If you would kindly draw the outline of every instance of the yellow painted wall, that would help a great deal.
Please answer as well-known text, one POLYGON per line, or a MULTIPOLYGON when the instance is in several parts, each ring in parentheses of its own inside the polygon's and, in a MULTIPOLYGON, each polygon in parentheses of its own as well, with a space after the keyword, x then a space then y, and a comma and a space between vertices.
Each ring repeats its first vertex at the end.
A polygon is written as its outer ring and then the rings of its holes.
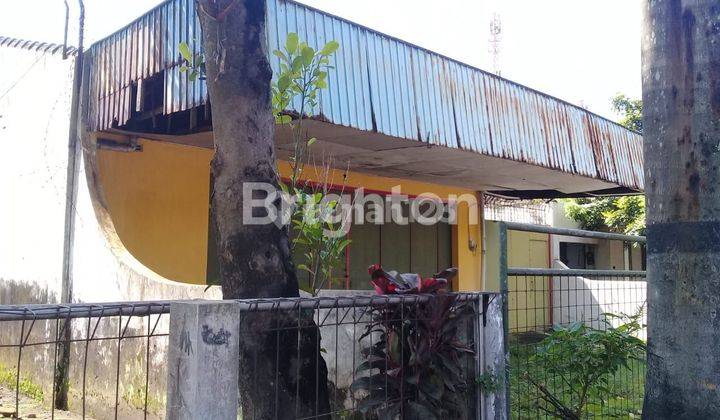
MULTIPOLYGON (((550 296, 549 290, 551 277, 521 276, 508 276, 510 328, 514 332, 540 330, 550 325, 550 306, 548 300, 550 296)), ((549 242, 547 234, 516 231, 508 231, 508 267, 549 268, 549 242)))
MULTIPOLYGON (((510 276, 508 280, 510 323, 511 331, 526 331, 539 329, 550 324, 550 315, 548 302, 549 296, 549 285, 550 279, 546 277, 510 276)), ((508 267, 539 268, 550 268, 549 253, 550 245, 547 234, 516 231, 509 230, 508 235, 508 267)), ((499 231, 497 222, 487 221, 485 225, 486 241, 486 276, 485 280, 486 290, 500 291, 499 272, 499 231)))
POLYGON ((163 277, 187 283, 204 284, 206 280, 208 225, 209 170, 211 150, 153 141, 141 141, 142 151, 133 153, 99 150, 98 159, 100 183, 117 232, 124 245, 140 262, 163 277))
MULTIPOLYGON (((131 153, 102 150, 98 151, 99 175, 105 198, 119 236, 125 246, 136 258, 150 269, 167 278, 183 282, 205 284, 207 267, 208 216, 210 164, 213 152, 207 149, 140 139, 144 151, 131 153)), ((477 290, 482 289, 481 224, 468 227, 468 207, 462 204, 458 211, 458 226, 453 227, 453 260, 459 268, 458 289, 463 290, 477 290), (474 252, 468 248, 468 238, 478 245, 474 252)), ((393 186, 399 185, 403 194, 418 195, 429 192, 444 198, 451 194, 475 194, 471 191, 442 185, 350 172, 344 181, 344 171, 333 170, 329 182, 354 188, 363 187, 369 190, 390 192, 393 186)), ((282 177, 291 174, 288 162, 280 161, 278 165, 282 177)), ((306 166, 305 173, 308 179, 317 180, 320 172, 306 166)))
MULTIPOLYGON (((458 291, 472 291, 483 290, 482 267, 482 218, 481 209, 468 203, 463 202, 458 206, 457 219, 457 224, 453 229, 453 253, 455 266, 459 267, 458 286, 458 291), (478 211, 478 223, 474 225, 469 223, 469 219, 470 211, 478 211)), ((476 196, 479 204, 480 197, 476 196)))

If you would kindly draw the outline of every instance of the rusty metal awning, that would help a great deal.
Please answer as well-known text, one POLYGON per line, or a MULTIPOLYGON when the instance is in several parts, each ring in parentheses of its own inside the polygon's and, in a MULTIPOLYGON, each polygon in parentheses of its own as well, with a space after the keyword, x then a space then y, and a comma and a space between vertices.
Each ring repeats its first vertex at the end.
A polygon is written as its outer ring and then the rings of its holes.
MULTIPOLYGON (((342 45, 334 60, 334 68, 329 76, 329 88, 322 92, 318 107, 312 111, 314 117, 329 123, 398 138, 520 162, 607 182, 626 192, 643 190, 643 166, 642 139, 640 135, 584 109, 516 83, 321 11, 287 0, 268 0, 268 49, 277 49, 290 31, 316 47, 335 39, 342 45)), ((162 109, 166 115, 204 105, 208 94, 203 80, 190 81, 180 70, 179 44, 186 41, 194 52, 200 50, 200 27, 192 0, 168 0, 119 31, 91 46, 94 112, 94 129, 103 130, 124 125, 133 116, 134 87, 152 77, 161 77, 164 91, 162 109)), ((274 71, 280 66, 276 57, 270 57, 274 71)))

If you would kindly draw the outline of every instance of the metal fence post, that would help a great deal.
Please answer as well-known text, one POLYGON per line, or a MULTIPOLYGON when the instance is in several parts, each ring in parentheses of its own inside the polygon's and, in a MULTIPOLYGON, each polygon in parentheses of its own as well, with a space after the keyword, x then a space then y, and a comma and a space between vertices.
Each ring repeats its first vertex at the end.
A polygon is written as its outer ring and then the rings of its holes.
POLYGON ((206 418, 236 420, 238 411, 239 328, 240 316, 240 305, 235 302, 201 301, 171 303, 168 354, 167 406, 166 419, 195 419, 206 418))

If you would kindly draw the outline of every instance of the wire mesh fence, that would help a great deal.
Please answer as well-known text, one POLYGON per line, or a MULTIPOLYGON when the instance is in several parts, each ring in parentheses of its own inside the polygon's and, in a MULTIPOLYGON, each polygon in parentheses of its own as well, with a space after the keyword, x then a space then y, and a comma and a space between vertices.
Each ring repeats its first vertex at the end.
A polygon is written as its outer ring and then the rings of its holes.
MULTIPOLYGON (((485 310, 497 295, 480 293, 450 293, 441 295, 331 297, 327 298, 264 299, 234 301, 239 307, 240 407, 244 418, 376 418, 385 414, 414 419, 426 411, 452 418, 478 418, 482 393, 477 379, 484 372, 481 344, 485 310), (261 398, 262 403, 250 399, 261 398)), ((172 301, 132 303, 0 306, 0 405, 7 416, 23 418, 161 418, 166 416, 170 321, 172 301)), ((221 346, 235 333, 203 327, 202 342, 221 346)))
POLYGON ((0 306, 0 385, 3 389, 2 409, 5 416, 21 418, 121 418, 126 417, 155 418, 164 417, 163 406, 165 381, 164 368, 164 357, 167 344, 169 302, 127 302, 122 303, 56 305, 24 305, 0 306))
MULTIPOLYGON (((565 382, 563 376, 551 371, 534 357, 546 332, 557 326, 569 327, 575 323, 581 323, 592 328, 604 330, 611 326, 617 327, 624 322, 623 315, 632 316, 645 309, 646 284, 644 276, 610 275, 587 273, 583 275, 538 275, 509 269, 508 280, 509 332, 511 413, 513 418, 532 418, 545 417, 547 413, 543 408, 546 404, 538 385, 546 387, 550 393, 560 396, 568 406, 576 406, 580 397, 574 390, 579 388, 565 382)), ((628 366, 620 369, 610 378, 607 391, 600 395, 587 397, 587 417, 610 418, 641 414, 644 389, 645 361, 633 360, 628 366)), ((644 339, 646 334, 644 329, 637 335, 644 339)), ((644 312, 639 321, 644 325, 644 312)))
POLYGON ((242 404, 244 418, 283 418, 283 413, 277 410, 290 409, 294 413, 288 418, 375 418, 384 416, 404 418, 417 418, 426 412, 458 418, 475 418, 477 399, 476 329, 482 320, 484 294, 465 293, 435 296, 351 297, 318 298, 287 301, 260 301, 266 308, 251 305, 242 310, 248 317, 241 316, 241 343, 273 343, 274 345, 251 346, 240 352, 254 362, 246 374, 255 384, 268 382, 264 378, 281 378, 273 383, 270 393, 277 401, 269 408, 262 404, 242 404), (282 400, 286 394, 292 395, 292 405, 288 408, 282 400), (303 374, 302 365, 312 365, 312 370, 303 374), (258 312, 265 321, 259 323, 258 312))
MULTIPOLYGON (((646 341, 646 272, 641 271, 567 269, 554 269, 507 267, 506 259, 501 275, 501 286, 505 295, 506 330, 509 359, 509 417, 519 419, 552 418, 554 413, 552 399, 556 397, 561 406, 578 407, 582 399, 584 407, 581 418, 627 418, 641 415, 644 390, 645 368, 644 353, 615 372, 593 392, 585 393, 582 384, 572 383, 582 377, 582 373, 568 371, 548 363, 541 353, 546 351, 548 333, 557 327, 584 328, 600 331, 616 328, 629 322, 637 321, 640 327, 631 335, 646 341)), ((609 239, 644 241, 642 237, 632 238, 624 236, 565 229, 558 230, 558 234, 579 236, 588 235, 598 236, 609 235, 609 239)), ((553 228, 508 224, 512 229, 553 233, 553 228)), ((572 363, 568 359, 565 368, 572 363)))

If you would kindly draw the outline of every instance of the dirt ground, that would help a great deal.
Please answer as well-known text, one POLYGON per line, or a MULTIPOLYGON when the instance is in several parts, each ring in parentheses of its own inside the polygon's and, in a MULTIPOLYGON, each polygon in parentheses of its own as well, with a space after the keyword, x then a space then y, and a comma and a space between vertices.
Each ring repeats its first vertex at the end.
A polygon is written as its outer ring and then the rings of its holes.
MULTIPOLYGON (((0 386, 0 418, 25 419, 52 419, 53 417, 51 412, 48 408, 43 406, 40 402, 24 396, 20 393, 20 399, 19 408, 20 418, 15 414, 15 391, 4 387, 0 386)), ((82 419, 81 415, 65 411, 55 410, 54 419, 59 420, 73 420, 82 419)))

